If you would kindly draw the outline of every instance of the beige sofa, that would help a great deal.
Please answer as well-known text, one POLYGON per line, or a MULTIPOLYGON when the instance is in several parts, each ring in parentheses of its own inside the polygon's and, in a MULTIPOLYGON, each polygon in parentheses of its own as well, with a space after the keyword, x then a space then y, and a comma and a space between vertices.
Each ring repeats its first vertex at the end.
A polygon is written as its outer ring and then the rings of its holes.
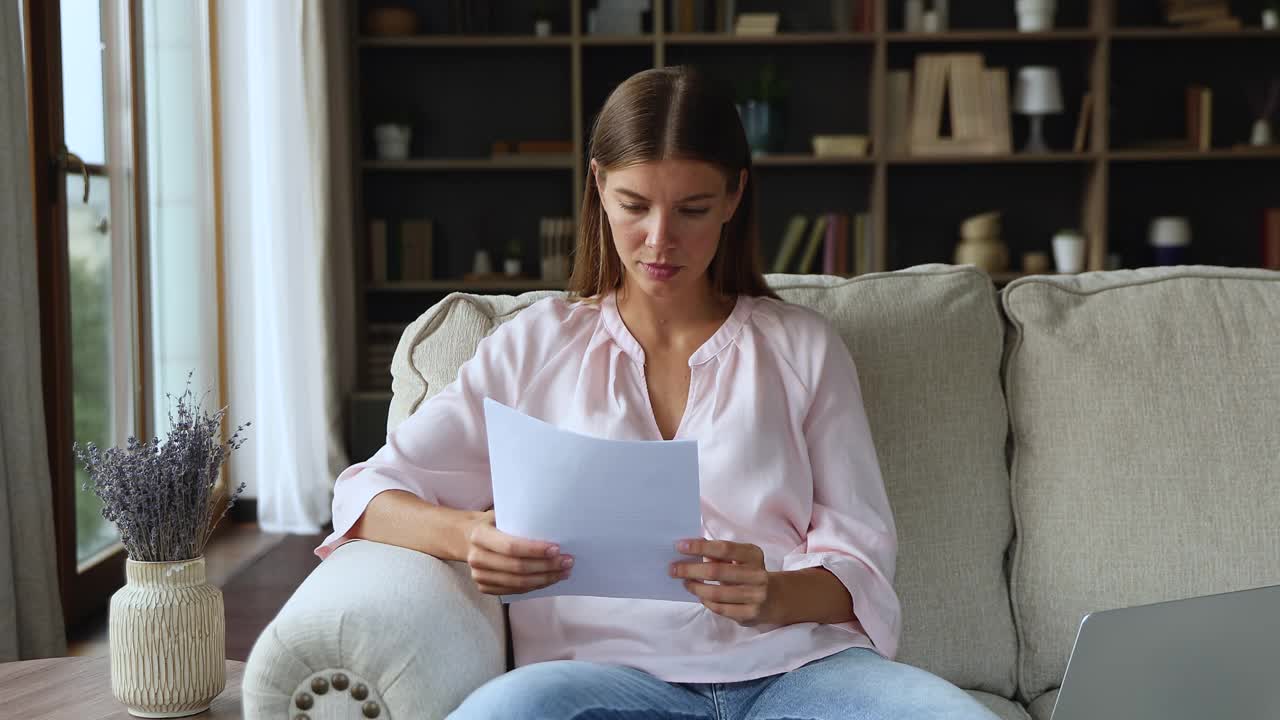
MULTIPOLYGON (((899 660, 930 670, 971 692, 1003 718, 1049 718, 1080 618, 1089 611, 1280 583, 1280 272, 1189 266, 1022 278, 997 292, 986 275, 969 267, 933 265, 851 279, 776 274, 768 279, 785 299, 818 309, 834 321, 854 355, 899 534, 900 550, 896 585, 904 605, 905 629, 899 660)), ((506 637, 499 603, 474 591, 465 567, 399 548, 362 541, 346 544, 310 576, 259 639, 248 662, 243 687, 246 718, 291 718, 308 694, 311 718, 359 717, 374 702, 381 718, 441 718, 473 689, 505 669, 506 637)), ((391 429, 450 381, 481 337, 547 292, 516 297, 450 296, 409 326, 395 355, 391 429)))

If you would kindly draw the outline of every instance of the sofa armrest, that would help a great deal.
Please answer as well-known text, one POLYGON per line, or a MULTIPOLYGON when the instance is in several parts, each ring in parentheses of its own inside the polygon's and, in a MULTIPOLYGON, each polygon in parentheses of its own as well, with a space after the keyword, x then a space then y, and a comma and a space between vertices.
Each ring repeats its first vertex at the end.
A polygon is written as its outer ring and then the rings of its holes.
POLYGON ((310 574, 256 641, 245 668, 242 688, 244 715, 248 720, 287 719, 308 708, 312 717, 362 719, 365 704, 378 703, 381 718, 441 718, 454 709, 471 691, 505 671, 505 629, 500 602, 477 591, 465 563, 442 561, 429 555, 392 545, 357 539, 340 546, 310 574))

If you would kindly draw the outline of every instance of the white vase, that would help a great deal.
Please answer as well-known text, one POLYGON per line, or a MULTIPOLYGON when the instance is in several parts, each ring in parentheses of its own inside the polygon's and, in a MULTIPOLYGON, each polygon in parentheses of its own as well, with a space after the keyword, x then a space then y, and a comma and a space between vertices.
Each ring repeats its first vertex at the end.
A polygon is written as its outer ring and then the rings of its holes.
POLYGON ((1264 118, 1258 118, 1253 124, 1251 130, 1250 143, 1255 146, 1265 146, 1272 144, 1272 134, 1269 122, 1264 118))
POLYGON ((1060 273, 1078 273, 1083 271, 1085 242, 1084 236, 1077 232, 1071 231, 1059 231, 1052 239, 1052 247, 1056 269, 1060 273))
POLYGON ((403 160, 408 158, 411 138, 411 127, 407 125, 387 124, 375 126, 375 141, 379 158, 385 160, 403 160))
POLYGON ((504 273, 510 277, 517 277, 520 275, 522 268, 522 261, 517 258, 508 258, 504 260, 504 273))
POLYGON ((1028 32, 1045 31, 1053 29, 1053 22, 1057 4, 1051 0, 1018 0, 1016 7, 1019 31, 1028 32))
POLYGON ((906 0, 904 14, 904 29, 908 32, 920 32, 924 30, 924 4, 923 0, 906 0))
POLYGON ((1280 10, 1268 8, 1262 11, 1261 18, 1261 24, 1264 29, 1275 29, 1280 28, 1280 10))
POLYGON ((207 582, 204 557, 175 562, 126 562, 126 584, 111 597, 108 623, 112 695, 135 717, 154 718, 184 717, 204 711, 225 688, 225 618, 222 592, 207 582))

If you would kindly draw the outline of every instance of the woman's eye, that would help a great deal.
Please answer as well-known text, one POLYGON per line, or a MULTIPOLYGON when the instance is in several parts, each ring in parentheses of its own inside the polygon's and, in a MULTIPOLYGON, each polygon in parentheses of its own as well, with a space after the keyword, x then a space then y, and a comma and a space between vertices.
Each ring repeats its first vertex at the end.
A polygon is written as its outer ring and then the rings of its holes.
POLYGON ((632 213, 642 212, 644 210, 643 206, 635 205, 631 205, 624 203, 620 203, 620 207, 625 210, 632 213))
POLYGON ((699 216, 704 215, 708 212, 709 208, 686 208, 681 210, 687 215, 694 216, 699 216))

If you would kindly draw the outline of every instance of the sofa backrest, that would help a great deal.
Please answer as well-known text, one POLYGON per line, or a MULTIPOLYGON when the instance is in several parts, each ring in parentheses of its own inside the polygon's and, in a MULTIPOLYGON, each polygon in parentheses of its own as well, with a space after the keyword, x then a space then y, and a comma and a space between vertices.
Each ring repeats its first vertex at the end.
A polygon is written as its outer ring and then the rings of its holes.
MULTIPOLYGON (((896 585, 904 609, 904 633, 898 659, 929 670, 965 688, 983 690, 1007 697, 1013 696, 1016 645, 1004 565, 1013 530, 1005 450, 1008 426, 1000 379, 1004 332, 990 278, 972 268, 933 265, 845 280, 826 276, 770 275, 768 281, 785 300, 813 307, 831 320, 850 349, 859 371, 862 392, 900 538, 896 585)), ((392 428, 455 377, 458 368, 486 333, 548 293, 541 292, 512 297, 452 295, 426 312, 406 330, 393 361, 393 399, 388 428, 392 428)))
POLYGON ((1019 279, 1004 288, 1001 299, 1009 324, 1004 379, 1011 419, 1013 500, 1017 529, 1010 593, 1019 632, 1019 695, 1026 703, 1060 684, 1080 620, 1088 612, 1280 583, 1280 272, 1192 266, 1019 279))

